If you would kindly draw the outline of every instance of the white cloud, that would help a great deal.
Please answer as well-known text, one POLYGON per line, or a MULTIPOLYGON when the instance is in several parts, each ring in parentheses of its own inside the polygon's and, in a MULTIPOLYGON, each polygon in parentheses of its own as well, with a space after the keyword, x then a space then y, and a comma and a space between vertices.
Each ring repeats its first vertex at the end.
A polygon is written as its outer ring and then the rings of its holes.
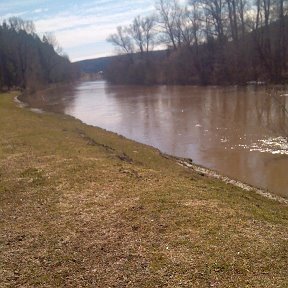
MULTIPOLYGON (((85 53, 85 46, 91 45, 95 45, 95 51, 97 50, 97 56, 104 56, 111 53, 113 47, 109 43, 103 44, 108 36, 116 31, 116 27, 120 25, 126 25, 130 24, 135 16, 148 14, 154 11, 154 6, 155 0, 92 0, 76 0, 72 2, 65 1, 29 0, 22 1, 18 0, 11 0, 4 9, 16 12, 7 14, 9 16, 20 16, 26 19, 30 19, 34 20, 37 32, 40 34, 47 32, 53 32, 62 48, 69 53, 72 60, 82 57, 85 53), (96 48, 101 43, 101 49, 106 49, 101 51, 96 48), (24 12, 24 8, 27 8, 25 13, 18 10, 21 8, 24 12), (79 47, 79 53, 75 50, 79 47), (27 11, 30 7, 30 12, 27 11)), ((89 57, 94 53, 88 50, 87 57, 89 57)), ((0 8, 5 6, 0 3, 0 8)))
POLYGON ((50 9, 46 8, 38 8, 39 9, 36 9, 32 12, 36 14, 37 14, 41 13, 46 12, 50 9))
POLYGON ((22 11, 24 12, 14 12, 13 14, 13 12, 2 15, 1 17, 4 21, 4 19, 9 19, 11 17, 21 17, 27 13, 27 11, 22 11))
POLYGON ((114 55, 113 54, 110 50, 110 52, 106 52, 100 53, 95 52, 95 53, 90 55, 90 54, 88 55, 86 54, 82 56, 80 56, 82 55, 75 57, 74 56, 72 62, 76 62, 78 61, 92 59, 105 57, 114 55))

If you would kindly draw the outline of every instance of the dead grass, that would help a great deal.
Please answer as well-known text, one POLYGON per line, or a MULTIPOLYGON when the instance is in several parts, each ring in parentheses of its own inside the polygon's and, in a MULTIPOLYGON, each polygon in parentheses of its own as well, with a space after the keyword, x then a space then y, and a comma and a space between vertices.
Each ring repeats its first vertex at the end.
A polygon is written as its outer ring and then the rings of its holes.
POLYGON ((0 287, 287 287, 288 248, 288 206, 215 180, 204 177, 180 166, 162 156, 159 151, 97 128, 90 127, 67 116, 34 113, 17 107, 13 101, 14 94, 0 95, 0 287))

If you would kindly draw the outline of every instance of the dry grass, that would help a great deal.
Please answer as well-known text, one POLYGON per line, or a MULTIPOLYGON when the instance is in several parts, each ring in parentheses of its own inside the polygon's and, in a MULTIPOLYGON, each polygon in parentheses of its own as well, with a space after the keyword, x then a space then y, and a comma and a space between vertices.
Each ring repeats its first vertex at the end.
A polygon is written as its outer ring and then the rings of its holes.
POLYGON ((215 180, 204 177, 188 169, 182 168, 173 161, 162 157, 159 151, 97 128, 90 127, 68 116, 34 113, 17 107, 13 102, 14 94, 0 96, 0 287, 7 287, 270 287, 288 287, 287 271, 288 259, 288 210, 287 206, 215 180))

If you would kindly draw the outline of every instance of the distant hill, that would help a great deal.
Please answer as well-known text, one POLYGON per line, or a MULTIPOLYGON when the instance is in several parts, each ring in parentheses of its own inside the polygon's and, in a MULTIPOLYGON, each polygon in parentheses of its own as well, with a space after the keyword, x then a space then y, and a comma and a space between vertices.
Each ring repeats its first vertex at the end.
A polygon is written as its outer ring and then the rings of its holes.
POLYGON ((102 71, 105 71, 115 58, 120 57, 118 56, 112 56, 108 57, 105 57, 93 59, 84 60, 76 62, 74 63, 77 64, 80 69, 81 72, 90 74, 91 73, 98 73, 102 71))
MULTIPOLYGON (((125 55, 118 55, 114 56, 111 56, 98 58, 94 59, 90 59, 74 62, 79 68, 82 73, 92 74, 101 72, 101 71, 105 72, 112 63, 116 60, 117 60, 127 56, 125 55)), ((150 57, 154 57, 158 59, 164 58, 167 54, 167 50, 159 50, 157 51, 153 51, 149 53, 150 57)), ((137 53, 133 55, 137 58, 137 53)))

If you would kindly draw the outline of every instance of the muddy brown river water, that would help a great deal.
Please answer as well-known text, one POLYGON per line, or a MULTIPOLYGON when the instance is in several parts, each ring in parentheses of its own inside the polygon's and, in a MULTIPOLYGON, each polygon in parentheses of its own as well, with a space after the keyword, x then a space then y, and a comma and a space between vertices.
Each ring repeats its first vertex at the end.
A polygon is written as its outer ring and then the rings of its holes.
POLYGON ((179 86, 168 87, 164 86, 151 87, 133 86, 112 86, 102 81, 83 82, 67 89, 52 90, 25 99, 32 107, 71 115, 88 124, 96 126, 115 132, 129 138, 155 147, 166 153, 181 157, 191 158, 194 163, 213 169, 225 175, 271 192, 288 199, 288 116, 284 108, 288 109, 288 96, 286 91, 275 93, 275 97, 270 97, 265 87, 254 86, 242 87, 209 87, 179 86))

